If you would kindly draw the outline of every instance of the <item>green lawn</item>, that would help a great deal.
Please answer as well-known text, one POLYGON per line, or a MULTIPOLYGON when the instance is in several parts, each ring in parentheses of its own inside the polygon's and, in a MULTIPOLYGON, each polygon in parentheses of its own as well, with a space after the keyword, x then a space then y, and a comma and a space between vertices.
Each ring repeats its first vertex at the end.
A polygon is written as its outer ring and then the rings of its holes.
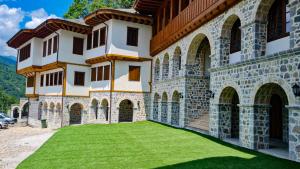
POLYGON ((60 129, 55 135, 51 138, 35 153, 19 165, 18 168, 38 169, 55 168, 61 169, 68 168, 96 169, 117 168, 185 168, 190 169, 194 168, 213 169, 264 169, 268 168, 273 169, 300 169, 300 164, 276 158, 228 145, 216 139, 181 129, 177 129, 152 122, 140 122, 136 123, 129 123, 106 125, 93 125, 73 126, 60 129))

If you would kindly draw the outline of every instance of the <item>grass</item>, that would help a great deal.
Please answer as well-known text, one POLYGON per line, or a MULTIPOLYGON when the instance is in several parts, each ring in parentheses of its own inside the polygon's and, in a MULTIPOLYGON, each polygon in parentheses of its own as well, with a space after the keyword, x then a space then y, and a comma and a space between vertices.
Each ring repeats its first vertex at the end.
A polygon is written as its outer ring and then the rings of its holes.
POLYGON ((128 168, 163 168, 212 169, 288 169, 300 169, 300 164, 293 162, 276 158, 230 145, 211 137, 180 129, 177 129, 152 122, 139 122, 137 123, 129 123, 106 125, 93 125, 73 126, 60 129, 57 133, 46 142, 39 150, 24 161, 17 168, 39 169, 56 168, 60 169, 69 168, 73 168, 92 169, 97 168, 101 169, 128 168))

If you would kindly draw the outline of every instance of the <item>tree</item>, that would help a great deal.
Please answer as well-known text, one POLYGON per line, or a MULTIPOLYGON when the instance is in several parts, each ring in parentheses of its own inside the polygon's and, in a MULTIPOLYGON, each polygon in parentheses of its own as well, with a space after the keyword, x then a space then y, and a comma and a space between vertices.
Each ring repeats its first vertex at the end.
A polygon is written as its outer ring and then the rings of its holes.
POLYGON ((71 19, 77 19, 82 18, 92 12, 100 8, 131 8, 134 1, 135 0, 74 0, 73 4, 69 7, 68 11, 64 14, 64 18, 71 19))

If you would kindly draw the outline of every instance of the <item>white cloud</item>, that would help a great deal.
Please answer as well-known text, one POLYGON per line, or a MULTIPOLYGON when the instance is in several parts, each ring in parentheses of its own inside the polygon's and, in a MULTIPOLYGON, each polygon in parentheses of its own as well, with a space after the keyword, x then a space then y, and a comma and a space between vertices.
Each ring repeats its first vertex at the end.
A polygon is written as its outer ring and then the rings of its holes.
POLYGON ((9 56, 14 56, 16 55, 16 51, 14 49, 10 48, 6 45, 6 41, 11 37, 17 32, 19 31, 20 27, 20 23, 22 22, 24 17, 24 12, 20 9, 22 8, 10 8, 6 5, 0 5, 0 55, 9 56))
POLYGON ((39 9, 34 11, 33 11, 28 15, 31 17, 31 21, 27 22, 25 25, 26 28, 31 28, 29 29, 35 28, 43 22, 48 19, 53 18, 58 18, 57 16, 52 14, 50 15, 48 15, 46 11, 42 8, 39 9))

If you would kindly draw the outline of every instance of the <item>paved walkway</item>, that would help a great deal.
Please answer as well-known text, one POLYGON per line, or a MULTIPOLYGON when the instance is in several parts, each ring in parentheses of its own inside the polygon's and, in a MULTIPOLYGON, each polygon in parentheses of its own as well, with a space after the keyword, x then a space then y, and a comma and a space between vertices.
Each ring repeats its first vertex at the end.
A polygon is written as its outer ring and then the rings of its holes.
POLYGON ((13 169, 17 167, 17 165, 29 156, 34 152, 46 141, 55 133, 55 131, 47 129, 34 128, 28 127, 11 127, 8 129, 0 129, 0 169, 13 169))

